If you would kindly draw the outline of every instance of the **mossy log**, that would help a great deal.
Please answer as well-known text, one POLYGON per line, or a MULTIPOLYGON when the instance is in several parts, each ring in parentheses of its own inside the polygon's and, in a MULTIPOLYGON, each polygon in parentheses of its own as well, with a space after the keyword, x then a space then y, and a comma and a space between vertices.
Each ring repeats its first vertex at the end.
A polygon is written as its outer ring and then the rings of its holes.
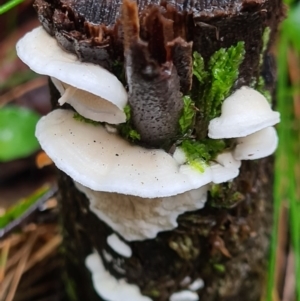
MULTIPOLYGON (((273 158, 243 162, 239 176, 231 182, 216 186, 216 193, 210 193, 204 209, 183 214, 178 219, 179 226, 175 230, 159 233, 155 239, 127 242, 132 250, 132 256, 124 259, 109 247, 106 239, 114 231, 95 216, 89 209, 89 200, 74 185, 72 180, 62 172, 57 172, 60 191, 61 221, 64 239, 63 251, 65 255, 68 289, 77 300, 102 300, 94 291, 90 274, 85 265, 85 258, 95 249, 101 254, 104 249, 113 255, 114 259, 110 262, 104 261, 105 267, 117 278, 125 277, 114 268, 114 262, 118 261, 119 267, 124 270, 128 283, 136 284, 143 294, 156 301, 168 301, 171 294, 184 288, 183 279, 188 276, 193 280, 199 278, 203 279, 205 286, 198 292, 200 300, 211 301, 241 300, 248 301, 258 301, 264 291, 267 261, 272 223, 272 200, 273 158)), ((139 16, 147 15, 150 6, 162 9, 164 17, 174 21, 174 37, 182 36, 187 42, 193 42, 193 50, 202 56, 206 65, 214 53, 222 48, 227 49, 243 40, 245 55, 239 69, 238 78, 230 90, 246 85, 273 93, 275 79, 272 58, 269 52, 282 16, 282 4, 280 0, 186 1, 161 1, 138 1, 139 16), (270 34, 266 38, 266 29, 270 34)), ((121 1, 36 0, 35 5, 44 28, 59 41, 62 47, 78 55, 81 60, 96 63, 116 73, 118 64, 123 64, 123 42, 119 35, 121 1), (96 39, 101 30, 103 37, 101 41, 96 39)), ((159 46, 160 41, 152 40, 149 27, 140 29, 141 38, 159 46)), ((52 104, 56 108, 59 95, 50 82, 52 104)), ((160 52, 152 55, 158 60, 165 60, 159 56, 167 55, 160 52)), ((198 87, 193 83, 192 91, 197 92, 198 87)))

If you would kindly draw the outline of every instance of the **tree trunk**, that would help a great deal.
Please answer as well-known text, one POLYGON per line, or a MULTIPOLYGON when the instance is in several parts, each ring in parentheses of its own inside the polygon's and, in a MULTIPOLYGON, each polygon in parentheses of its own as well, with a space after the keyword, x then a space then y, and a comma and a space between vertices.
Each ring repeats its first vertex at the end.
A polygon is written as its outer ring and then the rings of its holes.
MULTIPOLYGON (((58 179, 60 190, 61 221, 64 240, 63 249, 66 260, 66 280, 68 291, 76 300, 104 300, 95 292, 90 273, 85 264, 86 257, 96 250, 102 258, 106 269, 116 278, 126 278, 127 282, 138 286, 143 294, 157 301, 167 301, 173 293, 186 289, 195 279, 203 279, 204 287, 196 291, 200 300, 210 301, 217 300, 239 300, 250 301, 259 300, 265 285, 266 268, 272 221, 272 194, 273 158, 268 158, 254 161, 243 161, 239 176, 230 183, 226 183, 215 186, 218 193, 209 193, 208 200, 204 208, 197 211, 184 213, 178 217, 178 227, 173 230, 159 233, 156 238, 142 241, 126 241, 132 251, 132 256, 128 258, 121 256, 108 245, 107 239, 114 231, 91 211, 87 197, 76 188, 72 180, 64 172, 58 171, 58 179), (111 261, 104 257, 105 252, 112 256, 111 261)), ((244 85, 252 86, 259 90, 273 92, 275 78, 272 60, 269 50, 275 35, 279 21, 282 16, 282 5, 280 0, 248 1, 244 0, 222 1, 200 1, 194 2, 178 2, 168 1, 160 6, 159 1, 138 1, 140 14, 146 11, 150 4, 159 7, 165 7, 168 15, 178 26, 177 30, 185 33, 185 40, 193 42, 193 51, 197 51, 203 58, 206 66, 214 53, 222 48, 227 49, 241 41, 245 43, 245 56, 239 68, 238 78, 230 90, 236 89, 244 85), (270 28, 270 34, 267 42, 266 28, 270 28)), ((123 63, 123 49, 118 40, 114 39, 119 16, 120 1, 103 2, 83 1, 45 1, 37 0, 36 7, 43 25, 50 34, 54 35, 62 46, 78 55, 80 59, 97 63, 116 73, 115 62, 123 63), (108 27, 104 31, 110 39, 108 46, 95 45, 81 37, 87 34, 82 20, 88 21, 89 25, 103 23, 108 27), (66 10, 74 15, 77 25, 57 17, 66 10), (78 31, 75 40, 74 28, 78 31), (97 53, 96 59, 90 53, 97 53), (84 43, 89 44, 85 49, 84 43)), ((56 107, 59 94, 50 82, 52 104, 56 107)), ((197 94, 201 88, 193 83, 192 93, 197 94)), ((141 36, 147 40, 147 35, 141 31, 141 36)), ((152 43, 150 37, 147 42, 152 43)), ((197 133, 200 137, 203 132, 197 133)))

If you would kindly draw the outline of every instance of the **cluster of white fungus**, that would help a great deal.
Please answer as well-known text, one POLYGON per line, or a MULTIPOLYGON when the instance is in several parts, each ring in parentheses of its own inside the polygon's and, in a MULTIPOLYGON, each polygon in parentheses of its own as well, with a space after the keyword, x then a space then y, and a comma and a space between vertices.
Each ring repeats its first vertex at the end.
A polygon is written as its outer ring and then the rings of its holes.
MULTIPOLYGON (((126 300, 135 301, 152 301, 152 299, 146 296, 142 295, 138 286, 128 283, 125 278, 117 279, 106 270, 104 266, 101 258, 98 253, 95 251, 87 257, 85 263, 86 266, 92 275, 92 279, 94 287, 99 296, 106 300, 111 301, 122 301, 126 300)), ((174 293, 170 295, 169 301, 198 301, 199 299, 198 295, 196 291, 200 289, 204 286, 203 280, 199 278, 194 281, 188 288, 174 293)))
MULTIPOLYGON (((93 64, 80 62, 75 55, 63 51, 52 37, 39 27, 26 35, 17 45, 17 54, 35 72, 49 76, 61 95, 59 104, 69 103, 82 116, 94 121, 108 123, 104 125, 87 123, 75 119, 73 111, 57 109, 41 119, 37 125, 36 134, 41 146, 56 165, 73 179, 76 187, 86 195, 90 202, 90 210, 123 238, 128 241, 154 239, 159 232, 177 228, 177 217, 184 212, 201 209, 205 204, 210 183, 220 183, 229 181, 238 176, 241 160, 258 159, 272 154, 277 147, 278 139, 273 125, 279 122, 279 113, 273 111, 264 96, 249 87, 243 87, 235 92, 223 102, 221 116, 210 121, 208 136, 212 139, 235 138, 235 149, 222 152, 211 162, 204 164, 204 170, 200 172, 188 164, 184 151, 179 146, 175 151, 173 156, 160 149, 148 149, 131 144, 118 135, 117 130, 111 130, 110 124, 119 124, 126 121, 124 109, 127 103, 127 93, 121 82, 112 74, 103 68, 93 64)), ((152 301, 149 297, 143 296, 137 286, 127 283, 125 279, 116 279, 105 270, 100 256, 96 252, 86 257, 86 266, 90 270, 95 289, 103 299, 111 301, 129 300, 134 301, 152 301)), ((169 301, 198 301, 197 291, 204 286, 203 280, 199 278, 181 291, 173 293, 170 297, 169 301)), ((107 238, 107 245, 122 257, 129 258, 132 254, 131 248, 114 233, 107 238)), ((103 257, 109 262, 113 261, 113 256, 103 249, 103 257)), ((115 263, 114 268, 122 274, 126 273, 115 263)))
POLYGON ((278 112, 272 111, 270 105, 265 97, 254 89, 245 86, 236 91, 223 102, 222 107, 222 112, 221 116, 210 121, 208 136, 213 139, 236 138, 237 145, 233 153, 233 157, 237 160, 247 160, 263 158, 273 153, 277 147, 278 141, 276 131, 272 126, 280 122, 280 116, 278 112))
POLYGON ((238 176, 241 160, 256 159, 271 155, 275 150, 278 142, 276 131, 272 126, 279 122, 279 113, 273 111, 264 96, 250 87, 243 87, 235 92, 223 102, 221 116, 210 121, 208 136, 212 139, 220 139, 235 138, 236 147, 231 151, 225 151, 204 166, 204 171, 200 172, 187 163, 187 159, 182 149, 178 146, 173 156, 160 149, 148 149, 131 144, 118 135, 117 131, 111 131, 109 124, 119 124, 125 122, 126 116, 123 110, 127 103, 127 93, 121 82, 112 74, 98 65, 80 62, 75 55, 63 51, 58 45, 55 39, 50 36, 40 27, 27 34, 17 43, 17 54, 35 72, 50 76, 55 86, 61 94, 58 104, 69 103, 83 117, 96 121, 106 122, 108 126, 97 125, 75 120, 73 111, 57 109, 41 119, 37 126, 36 135, 42 147, 57 166, 72 178, 79 190, 85 193, 90 201, 90 210, 128 241, 154 238, 159 232, 177 228, 177 216, 185 212, 197 210, 204 206, 210 183, 220 183, 229 181, 238 176))
POLYGON ((74 54, 68 53, 61 49, 54 38, 49 35, 42 27, 38 27, 24 36, 16 45, 17 53, 21 60, 37 73, 52 77, 52 81, 62 96, 59 101, 60 105, 66 102, 71 104, 82 116, 97 121, 101 121, 116 124, 125 122, 126 118, 125 114, 123 110, 127 102, 127 93, 121 82, 114 75, 98 65, 80 62, 74 54))

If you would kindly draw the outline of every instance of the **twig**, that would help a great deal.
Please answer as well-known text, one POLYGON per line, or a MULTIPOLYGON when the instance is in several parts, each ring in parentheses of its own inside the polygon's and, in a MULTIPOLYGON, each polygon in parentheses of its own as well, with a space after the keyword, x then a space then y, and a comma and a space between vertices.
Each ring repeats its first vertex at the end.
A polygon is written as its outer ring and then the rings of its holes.
POLYGON ((42 86, 47 85, 47 78, 41 77, 38 78, 30 81, 20 85, 10 90, 4 94, 0 96, 0 107, 15 99, 16 99, 29 92, 42 86))
POLYGON ((7 241, 10 241, 10 246, 13 247, 17 245, 23 241, 24 239, 24 237, 22 235, 18 234, 13 234, 11 235, 7 238, 1 241, 0 244, 0 249, 1 249, 5 246, 7 241))
POLYGON ((24 272, 28 271, 31 268, 36 264, 42 260, 47 256, 53 252, 60 244, 62 240, 62 238, 60 235, 56 235, 45 245, 32 255, 30 259, 27 263, 25 267, 24 272))
POLYGON ((16 292, 18 285, 23 273, 28 259, 33 246, 37 238, 37 233, 33 232, 28 242, 24 247, 24 255, 21 259, 19 263, 15 272, 15 274, 12 280, 11 286, 5 301, 13 301, 14 296, 16 292))
POLYGON ((10 248, 10 240, 6 240, 6 243, 5 243, 3 248, 2 249, 0 261, 0 284, 3 280, 5 275, 5 273, 7 262, 8 255, 10 248))
POLYGON ((296 286, 295 279, 295 273, 294 264, 295 266, 294 254, 292 250, 292 248, 290 248, 290 251, 288 255, 287 263, 287 267, 285 276, 285 280, 283 292, 283 296, 282 301, 293 301, 295 297, 295 284, 296 286))

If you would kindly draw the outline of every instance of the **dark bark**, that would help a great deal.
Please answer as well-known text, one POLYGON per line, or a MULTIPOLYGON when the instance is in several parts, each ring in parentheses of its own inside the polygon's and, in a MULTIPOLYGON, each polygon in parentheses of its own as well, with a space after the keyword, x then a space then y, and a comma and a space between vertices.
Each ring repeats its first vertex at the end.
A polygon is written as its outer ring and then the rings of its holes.
MULTIPOLYGON (((141 289, 142 293, 148 295, 154 300, 167 301, 171 293, 182 289, 181 282, 188 275, 193 280, 201 277, 205 283, 205 287, 199 291, 200 300, 257 301, 262 293, 266 271, 267 256, 271 229, 272 205, 272 165, 273 159, 269 158, 255 162, 248 161, 243 163, 240 176, 233 183, 231 189, 226 191, 223 201, 230 202, 237 191, 243 194, 243 200, 232 209, 214 207, 212 198, 202 210, 185 214, 179 217, 179 227, 173 231, 164 232, 159 234, 156 239, 139 242, 128 243, 132 249, 133 256, 125 260, 121 267, 126 270, 126 278, 129 283, 137 284, 141 289), (187 238, 192 242, 187 251, 173 250, 170 246, 170 242, 184 243, 187 238), (224 267, 224 272, 219 268, 224 267), (230 256, 227 255, 226 248, 230 256)), ((107 245, 106 239, 113 231, 89 211, 89 200, 75 188, 71 179, 59 171, 59 183, 61 190, 61 207, 68 277, 74 282, 78 300, 103 300, 95 295, 90 279, 90 275, 85 266, 84 260, 92 252, 92 248, 96 248, 100 252, 104 249, 113 255, 115 259, 122 258, 107 245)), ((116 271, 112 265, 104 261, 106 267, 115 277, 121 278, 125 277, 116 271)))
MULTIPOLYGON (((261 160, 243 162, 240 174, 231 184, 222 184, 218 198, 210 196, 205 208, 198 211, 184 214, 178 218, 179 226, 174 230, 161 233, 155 239, 128 243, 133 251, 132 257, 121 261, 121 267, 126 271, 127 282, 137 284, 141 289, 142 293, 157 301, 166 301, 172 293, 184 288, 180 284, 187 275, 192 279, 203 278, 206 287, 199 291, 200 300, 211 301, 259 300, 263 288, 270 235, 272 211, 272 187, 273 159, 269 158, 261 160)), ((264 63, 261 71, 260 58, 263 46, 263 33, 266 27, 271 27, 271 36, 269 45, 273 40, 282 11, 281 1, 267 1, 216 1, 180 2, 166 1, 163 16, 174 21, 174 39, 181 35, 188 42, 193 42, 193 48, 203 56, 206 63, 214 52, 223 47, 227 48, 241 41, 245 42, 245 58, 240 68, 239 77, 234 88, 250 84, 254 79, 258 79, 262 71, 271 92, 274 86, 273 66, 264 63)), ((49 1, 37 0, 36 5, 43 25, 65 48, 75 53, 84 60, 78 49, 84 53, 82 46, 88 44, 87 51, 100 54, 99 64, 111 70, 114 60, 123 61, 123 49, 119 34, 119 11, 120 1, 105 2, 98 4, 98 1, 49 1), (91 31, 89 22, 105 24, 97 28, 104 34, 104 38, 97 42, 91 31), (67 10, 72 17, 68 20, 58 12, 67 10), (106 7, 110 13, 104 14, 106 7), (83 27, 84 20, 88 21, 83 27)), ((76 293, 78 300, 102 300, 94 293, 89 273, 85 266, 84 261, 94 248, 101 254, 103 249, 108 250, 116 260, 121 257, 107 245, 106 239, 113 231, 90 211, 88 199, 74 187, 72 180, 59 171, 59 183, 61 194, 61 217, 64 239, 67 275, 76 293)), ((117 278, 125 277, 115 270, 112 263, 104 262, 106 268, 117 278)), ((150 2, 138 2, 141 17, 150 2)), ((58 97, 57 93, 52 85, 52 102, 55 106, 58 97)), ((146 31, 141 30, 140 35, 145 39, 150 41, 146 31)), ((95 56, 88 55, 90 61, 95 62, 95 56)), ((151 1, 151 4, 159 5, 159 1, 151 1)))

